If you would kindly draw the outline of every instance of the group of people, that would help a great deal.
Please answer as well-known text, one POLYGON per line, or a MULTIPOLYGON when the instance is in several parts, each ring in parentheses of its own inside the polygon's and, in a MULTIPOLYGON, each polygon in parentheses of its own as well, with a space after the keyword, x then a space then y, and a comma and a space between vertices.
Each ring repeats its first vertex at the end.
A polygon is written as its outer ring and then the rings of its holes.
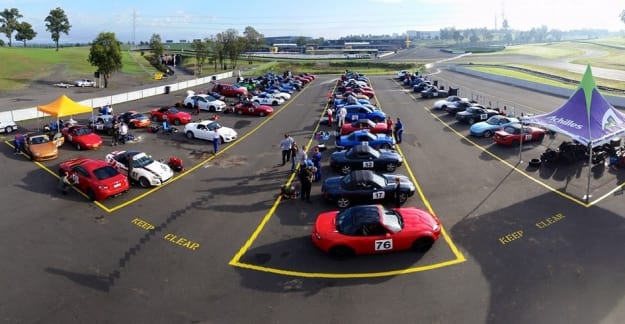
MULTIPOLYGON (((397 143, 401 143, 403 135, 403 125, 400 118, 398 116, 394 125, 392 119, 389 115, 386 120, 387 127, 388 131, 388 135, 394 135, 395 139, 397 143)), ((347 115, 347 109, 343 106, 338 108, 336 113, 338 130, 340 134, 340 130, 345 123, 345 119, 347 115)), ((333 127, 333 119, 334 113, 332 108, 327 108, 326 114, 328 126, 333 127)))
POLYGON ((114 117, 112 123, 112 133, 111 146, 115 146, 119 144, 125 144, 127 139, 128 133, 128 125, 118 117, 114 117))
POLYGON ((321 164, 322 156, 321 151, 318 146, 314 146, 312 156, 308 158, 307 148, 305 145, 300 148, 293 138, 288 134, 284 134, 284 138, 281 140, 279 145, 281 150, 282 161, 281 165, 284 166, 287 162, 291 161, 291 172, 299 171, 297 175, 300 183, 300 196, 302 200, 310 202, 310 195, 312 188, 312 183, 321 181, 321 164))

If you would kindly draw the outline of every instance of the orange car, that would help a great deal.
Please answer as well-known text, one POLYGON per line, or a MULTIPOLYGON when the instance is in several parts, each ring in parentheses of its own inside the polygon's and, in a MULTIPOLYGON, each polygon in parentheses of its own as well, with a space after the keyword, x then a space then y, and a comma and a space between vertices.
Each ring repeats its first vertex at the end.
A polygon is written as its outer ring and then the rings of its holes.
POLYGON ((150 126, 151 122, 150 118, 136 111, 130 111, 123 113, 120 117, 128 126, 130 128, 145 128, 150 126))
POLYGON ((24 152, 29 156, 31 160, 40 161, 52 160, 58 157, 58 149, 64 142, 64 137, 60 133, 52 139, 46 134, 42 134, 26 133, 25 136, 24 152))

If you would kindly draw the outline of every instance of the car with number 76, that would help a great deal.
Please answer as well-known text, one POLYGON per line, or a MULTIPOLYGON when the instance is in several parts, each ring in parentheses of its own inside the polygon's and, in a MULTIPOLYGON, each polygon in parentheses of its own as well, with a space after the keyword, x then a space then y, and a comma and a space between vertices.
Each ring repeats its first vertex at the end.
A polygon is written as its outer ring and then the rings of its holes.
POLYGON ((361 205, 351 207, 341 211, 322 212, 317 218, 311 232, 312 243, 321 250, 337 257, 345 257, 357 254, 374 254, 405 250, 413 250, 420 253, 426 253, 439 237, 441 232, 441 225, 437 217, 426 211, 414 207, 386 208, 380 205, 361 205))

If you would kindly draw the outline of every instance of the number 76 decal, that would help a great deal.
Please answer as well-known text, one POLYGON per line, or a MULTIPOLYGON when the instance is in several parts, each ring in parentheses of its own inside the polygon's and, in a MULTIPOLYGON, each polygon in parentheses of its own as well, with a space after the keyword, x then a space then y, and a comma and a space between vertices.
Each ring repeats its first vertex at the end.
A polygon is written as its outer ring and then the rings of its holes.
POLYGON ((375 240, 374 242, 375 246, 374 247, 375 251, 392 250, 393 248, 393 240, 391 239, 387 239, 383 240, 375 240))

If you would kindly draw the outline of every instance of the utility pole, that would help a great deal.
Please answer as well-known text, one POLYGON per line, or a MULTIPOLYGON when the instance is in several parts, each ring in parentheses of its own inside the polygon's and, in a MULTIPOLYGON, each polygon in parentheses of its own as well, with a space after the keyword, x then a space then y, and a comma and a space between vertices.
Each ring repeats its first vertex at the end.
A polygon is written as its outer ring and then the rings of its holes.
POLYGON ((137 10, 133 9, 133 30, 132 43, 132 47, 134 50, 136 42, 135 44, 136 38, 135 40, 136 32, 136 11, 137 10))

